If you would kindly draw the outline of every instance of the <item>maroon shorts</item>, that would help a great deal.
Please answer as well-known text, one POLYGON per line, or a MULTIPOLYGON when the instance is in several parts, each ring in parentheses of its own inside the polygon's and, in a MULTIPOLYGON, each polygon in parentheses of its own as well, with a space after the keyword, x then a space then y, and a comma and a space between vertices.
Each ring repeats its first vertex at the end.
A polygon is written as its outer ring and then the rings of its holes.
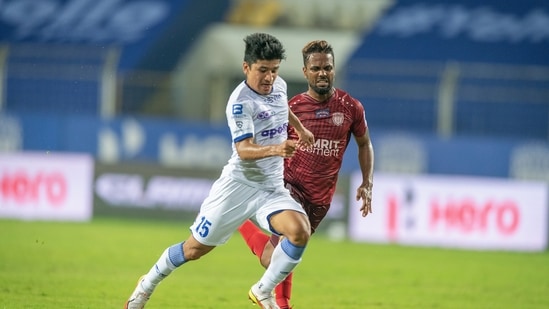
POLYGON ((291 196, 298 202, 301 204, 307 215, 309 219, 311 227, 311 233, 314 233, 316 229, 326 215, 330 207, 330 204, 323 205, 315 204, 311 203, 304 198, 303 194, 290 184, 286 184, 286 188, 290 191, 291 196))

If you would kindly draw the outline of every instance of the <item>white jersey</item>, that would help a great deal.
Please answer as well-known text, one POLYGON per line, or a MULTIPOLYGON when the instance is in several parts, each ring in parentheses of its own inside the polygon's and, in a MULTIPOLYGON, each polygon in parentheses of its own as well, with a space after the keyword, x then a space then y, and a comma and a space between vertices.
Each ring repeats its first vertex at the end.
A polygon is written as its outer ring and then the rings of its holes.
POLYGON ((229 98, 226 110, 226 114, 233 141, 232 148, 232 155, 221 174, 252 186, 266 189, 283 187, 283 158, 278 155, 256 160, 243 160, 239 157, 234 144, 253 136, 253 143, 264 146, 283 143, 287 138, 288 119, 289 111, 287 99, 287 83, 279 76, 274 82, 272 92, 268 95, 261 95, 252 90, 244 81, 237 86, 229 98))
POLYGON ((250 219, 265 230, 279 234, 270 226, 269 217, 275 213, 285 210, 291 210, 305 214, 303 208, 290 195, 289 191, 283 186, 283 158, 278 155, 257 160, 241 160, 235 148, 234 143, 252 137, 255 144, 264 145, 280 144, 287 139, 288 116, 289 112, 285 81, 279 77, 275 81, 271 95, 259 95, 251 89, 243 82, 234 90, 229 99, 226 112, 233 142, 233 152, 220 177, 213 185, 208 196, 203 202, 199 213, 191 228, 194 238, 204 245, 215 246, 225 243, 239 226, 246 220, 250 219))

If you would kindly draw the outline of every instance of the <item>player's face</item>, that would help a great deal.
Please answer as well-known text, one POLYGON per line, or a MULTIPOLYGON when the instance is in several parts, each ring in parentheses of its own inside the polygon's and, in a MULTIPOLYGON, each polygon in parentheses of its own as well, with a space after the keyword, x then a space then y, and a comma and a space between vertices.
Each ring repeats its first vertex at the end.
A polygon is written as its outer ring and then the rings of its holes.
POLYGON ((281 60, 259 60, 250 66, 245 62, 243 64, 243 70, 246 75, 246 82, 248 86, 258 93, 262 95, 266 95, 271 93, 274 81, 277 78, 281 60))
POLYGON ((315 92, 319 95, 324 95, 329 94, 332 88, 335 74, 334 69, 334 63, 332 54, 318 53, 312 53, 309 57, 305 67, 303 67, 304 76, 308 80, 309 88, 315 92))

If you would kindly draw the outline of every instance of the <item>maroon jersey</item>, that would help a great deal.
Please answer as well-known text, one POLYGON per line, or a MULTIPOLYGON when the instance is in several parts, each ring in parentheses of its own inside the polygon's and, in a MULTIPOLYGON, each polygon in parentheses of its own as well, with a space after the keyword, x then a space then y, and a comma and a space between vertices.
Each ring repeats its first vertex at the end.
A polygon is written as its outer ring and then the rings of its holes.
MULTIPOLYGON (((343 90, 336 89, 335 93, 326 101, 320 103, 305 93, 298 94, 289 101, 289 107, 307 129, 313 133, 315 138, 315 145, 311 148, 300 147, 293 157, 285 159, 284 180, 301 193, 304 199, 310 203, 321 205, 330 204, 335 190, 339 171, 341 167, 344 153, 349 143, 352 134, 359 137, 363 136, 366 132, 367 126, 363 105, 343 90)), ((297 140, 298 136, 291 126, 288 133, 288 138, 297 140)))

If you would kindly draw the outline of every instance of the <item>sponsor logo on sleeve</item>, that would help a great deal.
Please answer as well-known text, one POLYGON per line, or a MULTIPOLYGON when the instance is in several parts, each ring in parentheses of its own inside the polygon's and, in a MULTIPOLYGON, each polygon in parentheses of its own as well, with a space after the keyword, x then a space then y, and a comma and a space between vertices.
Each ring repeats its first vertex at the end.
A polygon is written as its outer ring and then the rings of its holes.
POLYGON ((241 104, 233 104, 232 109, 232 114, 235 115, 239 115, 243 114, 243 105, 241 104))

